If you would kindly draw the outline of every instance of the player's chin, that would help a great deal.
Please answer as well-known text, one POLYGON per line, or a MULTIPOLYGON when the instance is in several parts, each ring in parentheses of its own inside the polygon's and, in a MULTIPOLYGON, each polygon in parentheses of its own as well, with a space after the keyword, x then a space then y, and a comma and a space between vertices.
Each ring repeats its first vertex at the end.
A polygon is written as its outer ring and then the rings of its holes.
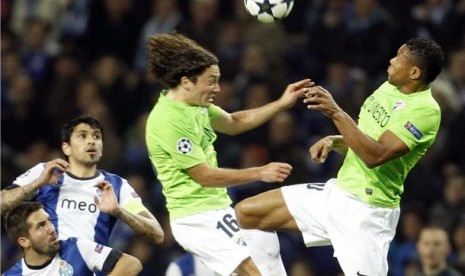
POLYGON ((213 99, 207 99, 209 100, 204 101, 201 106, 204 107, 208 107, 214 102, 213 99))

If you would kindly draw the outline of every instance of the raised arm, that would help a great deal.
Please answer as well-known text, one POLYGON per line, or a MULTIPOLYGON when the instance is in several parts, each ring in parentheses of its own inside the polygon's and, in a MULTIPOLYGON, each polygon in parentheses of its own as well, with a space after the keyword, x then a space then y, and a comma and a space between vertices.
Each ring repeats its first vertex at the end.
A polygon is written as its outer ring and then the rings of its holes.
POLYGON ((351 117, 340 108, 336 103, 329 92, 321 86, 317 86, 309 89, 305 97, 304 103, 308 104, 307 108, 311 110, 319 110, 325 115, 332 119, 340 133, 344 138, 345 144, 353 150, 361 160, 365 163, 368 168, 372 168, 380 165, 388 161, 408 153, 409 149, 405 143, 391 132, 387 131, 380 136, 378 140, 373 139, 362 132, 351 117))
POLYGON ((230 135, 236 135, 257 127, 268 121, 278 112, 291 108, 296 102, 299 97, 302 97, 305 91, 314 84, 310 79, 305 79, 288 85, 282 96, 277 100, 257 108, 231 113, 224 113, 219 117, 212 120, 212 125, 213 129, 221 133, 224 133, 230 135))
POLYGON ((66 169, 69 167, 69 163, 62 159, 58 158, 48 162, 44 164, 44 169, 38 178, 37 178, 30 183, 26 185, 14 187, 15 188, 1 190, 1 214, 2 216, 8 212, 12 208, 16 206, 25 200, 33 199, 32 198, 39 188, 47 184, 56 183, 66 169))
POLYGON ((204 163, 195 166, 187 170, 187 173, 198 183, 207 187, 228 187, 240 185, 254 181, 275 182, 282 182, 290 175, 292 168, 289 164, 276 162, 273 162, 260 167, 254 167, 243 169, 232 169, 211 167, 204 163))
POLYGON ((136 234, 145 239, 145 240, 154 244, 159 244, 163 242, 164 238, 164 232, 160 224, 153 214, 147 210, 142 211, 136 214, 135 215, 119 205, 112 185, 106 181, 101 181, 96 186, 101 190, 101 198, 94 198, 95 203, 101 211, 107 213, 120 219, 128 225, 136 234))

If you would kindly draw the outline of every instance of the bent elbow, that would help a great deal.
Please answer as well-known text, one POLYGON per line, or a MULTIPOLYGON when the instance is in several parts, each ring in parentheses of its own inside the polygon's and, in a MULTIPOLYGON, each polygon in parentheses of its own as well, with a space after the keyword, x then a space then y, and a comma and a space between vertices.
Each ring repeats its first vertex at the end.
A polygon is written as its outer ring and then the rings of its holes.
POLYGON ((374 159, 363 160, 363 161, 367 168, 372 169, 381 165, 385 162, 383 159, 377 158, 372 158, 374 159))

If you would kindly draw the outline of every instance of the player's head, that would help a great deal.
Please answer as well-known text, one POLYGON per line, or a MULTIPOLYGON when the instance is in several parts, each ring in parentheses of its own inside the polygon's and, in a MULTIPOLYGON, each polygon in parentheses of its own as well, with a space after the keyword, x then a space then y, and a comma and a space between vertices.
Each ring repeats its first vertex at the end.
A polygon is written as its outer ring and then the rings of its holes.
POLYGON ((52 256, 58 251, 59 245, 54 226, 51 222, 49 216, 45 211, 42 204, 38 202, 22 202, 20 205, 15 207, 8 212, 5 218, 5 228, 10 239, 14 242, 25 252, 29 250, 33 250, 37 253, 52 256))
POLYGON ((447 232, 443 228, 436 226, 429 226, 422 229, 419 238, 417 242, 417 250, 419 254, 423 267, 430 268, 437 268, 445 264, 448 255, 451 249, 447 232))
POLYGON ((158 79, 165 83, 171 88, 175 88, 180 84, 183 77, 187 77, 194 83, 197 81, 197 77, 202 74, 205 70, 213 65, 218 65, 218 58, 209 51, 205 49, 194 41, 176 32, 172 32, 155 35, 150 37, 147 43, 149 62, 149 69, 158 79))
POLYGON ((101 159, 103 148, 103 141, 104 131, 103 126, 95 117, 88 115, 82 115, 84 116, 77 117, 65 123, 62 129, 62 149, 67 158, 71 162, 79 162, 88 165, 95 165, 101 159))
POLYGON ((412 38, 404 45, 409 49, 412 59, 416 66, 418 66, 422 72, 422 78, 425 83, 431 83, 438 76, 442 69, 444 65, 445 58, 443 50, 435 41, 429 39, 421 38, 412 38))
POLYGON ((432 40, 423 38, 413 38, 400 47, 395 57, 390 60, 390 65, 388 69, 388 80, 392 85, 401 86, 411 82, 416 82, 420 84, 429 84, 438 76, 442 69, 445 59, 443 50, 437 43, 432 40))

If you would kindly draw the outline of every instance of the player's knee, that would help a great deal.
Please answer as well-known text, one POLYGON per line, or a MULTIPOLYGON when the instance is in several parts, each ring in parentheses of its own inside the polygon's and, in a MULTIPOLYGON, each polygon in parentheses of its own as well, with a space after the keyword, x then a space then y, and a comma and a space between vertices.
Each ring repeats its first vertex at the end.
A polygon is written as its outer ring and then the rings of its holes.
POLYGON ((245 229, 254 228, 254 222, 252 214, 252 208, 251 203, 247 200, 242 200, 241 202, 237 203, 234 209, 235 209, 236 216, 238 223, 240 227, 245 229))

